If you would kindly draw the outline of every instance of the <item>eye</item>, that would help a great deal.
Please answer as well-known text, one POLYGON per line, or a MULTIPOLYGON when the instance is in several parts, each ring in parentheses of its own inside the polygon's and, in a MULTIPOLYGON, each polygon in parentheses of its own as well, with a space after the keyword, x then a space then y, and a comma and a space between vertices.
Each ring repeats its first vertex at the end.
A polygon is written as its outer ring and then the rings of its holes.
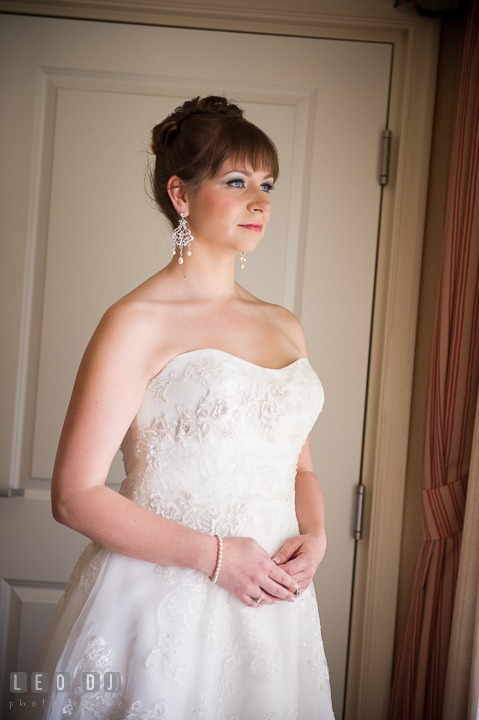
POLYGON ((261 189, 262 187, 263 191, 270 193, 273 189, 274 191, 274 186, 271 184, 267 182, 261 184, 261 189))
POLYGON ((245 181, 242 179, 233 179, 229 181, 228 182, 227 184, 231 186, 236 188, 240 188, 244 187, 245 181))

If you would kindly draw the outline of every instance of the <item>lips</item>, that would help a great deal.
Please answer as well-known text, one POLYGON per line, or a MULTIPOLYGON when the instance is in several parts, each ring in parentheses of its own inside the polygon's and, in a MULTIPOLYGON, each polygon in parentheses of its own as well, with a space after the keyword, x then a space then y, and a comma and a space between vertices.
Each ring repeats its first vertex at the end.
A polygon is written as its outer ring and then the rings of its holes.
POLYGON ((263 228, 263 224, 258 224, 254 223, 252 224, 248 224, 240 225, 240 227, 244 227, 246 229, 257 232, 261 232, 263 228))

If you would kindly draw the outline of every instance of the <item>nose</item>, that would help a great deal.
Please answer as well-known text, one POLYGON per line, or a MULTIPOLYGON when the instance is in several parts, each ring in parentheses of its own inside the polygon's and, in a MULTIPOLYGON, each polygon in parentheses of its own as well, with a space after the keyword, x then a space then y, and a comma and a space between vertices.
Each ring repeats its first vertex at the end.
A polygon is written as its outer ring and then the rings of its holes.
POLYGON ((255 188, 249 201, 248 206, 249 209, 254 212, 259 212, 266 213, 271 210, 271 203, 268 194, 259 187, 255 188))

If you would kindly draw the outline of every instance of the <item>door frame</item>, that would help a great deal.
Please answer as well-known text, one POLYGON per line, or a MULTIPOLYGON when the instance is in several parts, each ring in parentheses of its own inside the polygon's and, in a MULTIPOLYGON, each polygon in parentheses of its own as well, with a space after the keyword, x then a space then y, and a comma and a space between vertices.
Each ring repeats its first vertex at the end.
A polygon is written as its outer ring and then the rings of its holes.
MULTIPOLYGON (((365 428, 362 479, 367 495, 363 537, 357 546, 345 712, 345 720, 383 720, 387 714, 392 670, 407 452, 421 264, 440 29, 440 21, 418 16, 408 5, 400 9, 386 8, 383 0, 305 0, 255 1, 252 7, 225 7, 223 0, 191 0, 179 4, 178 0, 110 0, 99 7, 96 0, 57 0, 43 1, 0 0, 0 12, 229 31, 393 43, 393 63, 388 128, 392 131, 389 182, 383 189, 378 240, 379 244, 365 428)), ((20 380, 24 346, 21 338, 18 350, 16 405, 21 404, 25 386, 20 380)), ((11 472, 10 488, 19 487, 20 473, 11 472)), ((38 499, 38 494, 49 492, 26 488, 25 497, 38 499)))

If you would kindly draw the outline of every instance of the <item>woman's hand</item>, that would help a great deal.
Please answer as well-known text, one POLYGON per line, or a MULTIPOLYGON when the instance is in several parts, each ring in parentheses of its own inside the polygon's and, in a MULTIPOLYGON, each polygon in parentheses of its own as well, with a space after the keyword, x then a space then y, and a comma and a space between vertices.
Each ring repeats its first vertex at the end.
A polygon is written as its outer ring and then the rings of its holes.
POLYGON ((309 533, 292 537, 287 540, 281 549, 273 558, 278 567, 286 571, 298 584, 300 593, 304 591, 309 585, 312 580, 316 570, 325 553, 326 547, 326 536, 324 531, 317 533, 309 533))
POLYGON ((223 540, 223 558, 217 582, 222 587, 236 596, 245 604, 251 607, 273 604, 281 600, 292 600, 295 596, 295 591, 298 585, 295 578, 291 577, 286 571, 275 564, 264 549, 253 538, 230 537, 223 540), (261 600, 258 604, 254 600, 261 596, 261 600))

